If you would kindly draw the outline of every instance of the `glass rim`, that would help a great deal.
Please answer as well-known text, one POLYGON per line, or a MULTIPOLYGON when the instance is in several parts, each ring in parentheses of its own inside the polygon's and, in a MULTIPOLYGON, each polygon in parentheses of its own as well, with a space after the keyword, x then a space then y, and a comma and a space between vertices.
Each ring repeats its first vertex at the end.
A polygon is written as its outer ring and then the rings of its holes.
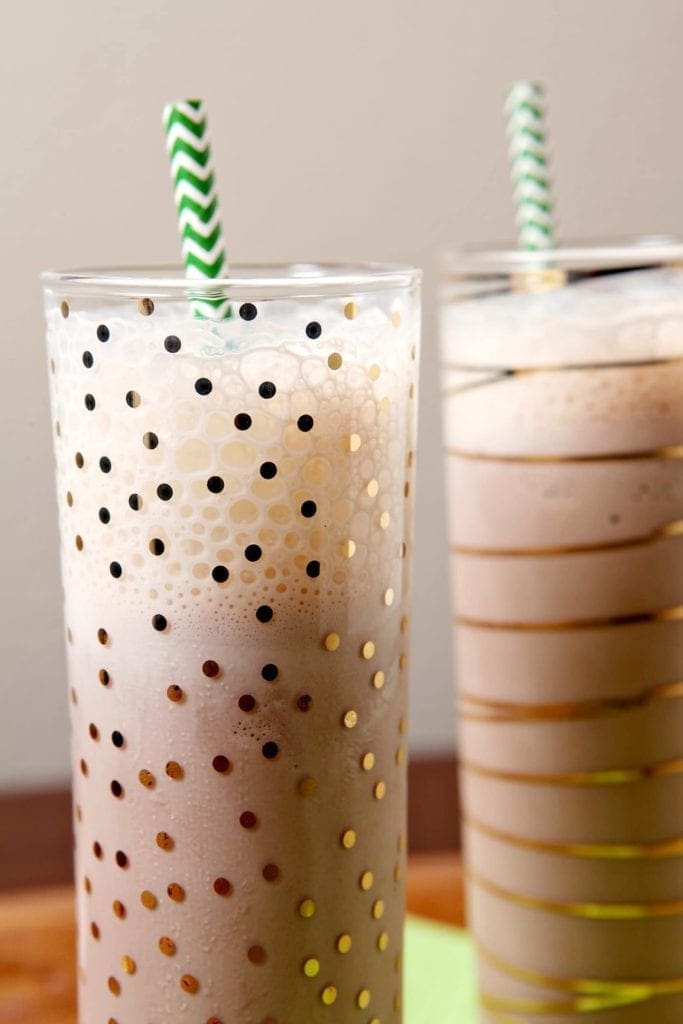
POLYGON ((62 271, 48 270, 39 274, 43 288, 70 295, 134 295, 186 299, 190 296, 262 297, 298 297, 380 291, 413 286, 421 281, 423 271, 409 264, 353 261, 318 261, 312 262, 235 263, 226 277, 210 279, 186 277, 183 265, 176 263, 83 268, 62 271))
POLYGON ((448 277, 459 277, 463 275, 498 276, 509 274, 550 271, 579 271, 654 267, 661 264, 683 263, 683 240, 667 235, 629 237, 608 241, 571 242, 553 249, 528 251, 503 245, 461 247, 443 250, 440 256, 441 272, 448 277))

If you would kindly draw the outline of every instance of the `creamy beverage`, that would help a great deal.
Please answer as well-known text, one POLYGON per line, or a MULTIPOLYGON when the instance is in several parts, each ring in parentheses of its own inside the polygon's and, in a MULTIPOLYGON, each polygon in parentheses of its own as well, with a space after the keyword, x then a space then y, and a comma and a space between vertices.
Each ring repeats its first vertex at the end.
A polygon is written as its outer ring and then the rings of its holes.
POLYGON ((272 268, 271 280, 234 278, 230 320, 194 320, 181 283, 50 276, 45 281, 72 719, 79 935, 79 995, 81 1024, 384 1024, 401 1021, 401 956, 404 891, 409 569, 419 315, 417 272, 387 268, 272 268))
POLYGON ((569 1017, 598 1024, 678 1024, 683 1018, 683 269, 665 265, 671 254, 649 258, 648 249, 589 256, 598 269, 619 268, 607 276, 563 275, 563 253, 547 255, 537 274, 525 274, 521 254, 512 275, 477 264, 468 280, 451 281, 442 319, 444 415, 460 713, 460 747, 470 922, 479 951, 483 1022, 566 1022, 569 1017))

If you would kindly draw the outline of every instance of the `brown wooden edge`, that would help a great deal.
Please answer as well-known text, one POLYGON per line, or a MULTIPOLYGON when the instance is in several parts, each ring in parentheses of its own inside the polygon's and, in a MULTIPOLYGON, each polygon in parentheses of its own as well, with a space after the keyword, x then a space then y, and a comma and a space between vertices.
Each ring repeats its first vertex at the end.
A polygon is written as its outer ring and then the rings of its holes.
MULTIPOLYGON (((72 880, 72 854, 71 803, 69 790, 64 789, 0 794, 0 890, 27 886, 60 884, 72 880)), ((458 849, 460 844, 458 817, 457 775, 455 760, 449 757, 426 759, 415 758, 409 765, 409 848, 412 853, 458 849)))

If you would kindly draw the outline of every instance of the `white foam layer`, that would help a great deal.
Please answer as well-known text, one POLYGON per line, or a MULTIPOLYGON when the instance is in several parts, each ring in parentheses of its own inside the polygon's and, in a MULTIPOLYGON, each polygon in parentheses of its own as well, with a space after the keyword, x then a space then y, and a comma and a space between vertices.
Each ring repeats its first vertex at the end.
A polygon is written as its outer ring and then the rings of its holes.
POLYGON ((679 354, 683 328, 683 269, 670 268, 625 272, 577 282, 568 287, 539 292, 515 292, 457 303, 445 303, 442 309, 442 350, 444 361, 476 366, 552 365, 558 361, 577 363, 664 357, 679 354))

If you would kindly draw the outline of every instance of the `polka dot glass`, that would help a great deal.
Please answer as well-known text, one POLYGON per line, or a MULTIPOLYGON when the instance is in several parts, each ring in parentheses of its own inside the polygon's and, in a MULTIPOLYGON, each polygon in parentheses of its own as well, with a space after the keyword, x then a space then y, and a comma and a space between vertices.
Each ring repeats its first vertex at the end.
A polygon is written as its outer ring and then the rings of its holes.
POLYGON ((189 300, 199 287, 156 271, 44 274, 71 702, 79 933, 80 1021, 84 1024, 181 1024, 397 1024, 401 1019, 401 964, 405 843, 408 628, 419 313, 419 272, 394 266, 304 266, 244 268, 211 287, 231 297, 230 317, 220 321, 193 319, 189 300))

